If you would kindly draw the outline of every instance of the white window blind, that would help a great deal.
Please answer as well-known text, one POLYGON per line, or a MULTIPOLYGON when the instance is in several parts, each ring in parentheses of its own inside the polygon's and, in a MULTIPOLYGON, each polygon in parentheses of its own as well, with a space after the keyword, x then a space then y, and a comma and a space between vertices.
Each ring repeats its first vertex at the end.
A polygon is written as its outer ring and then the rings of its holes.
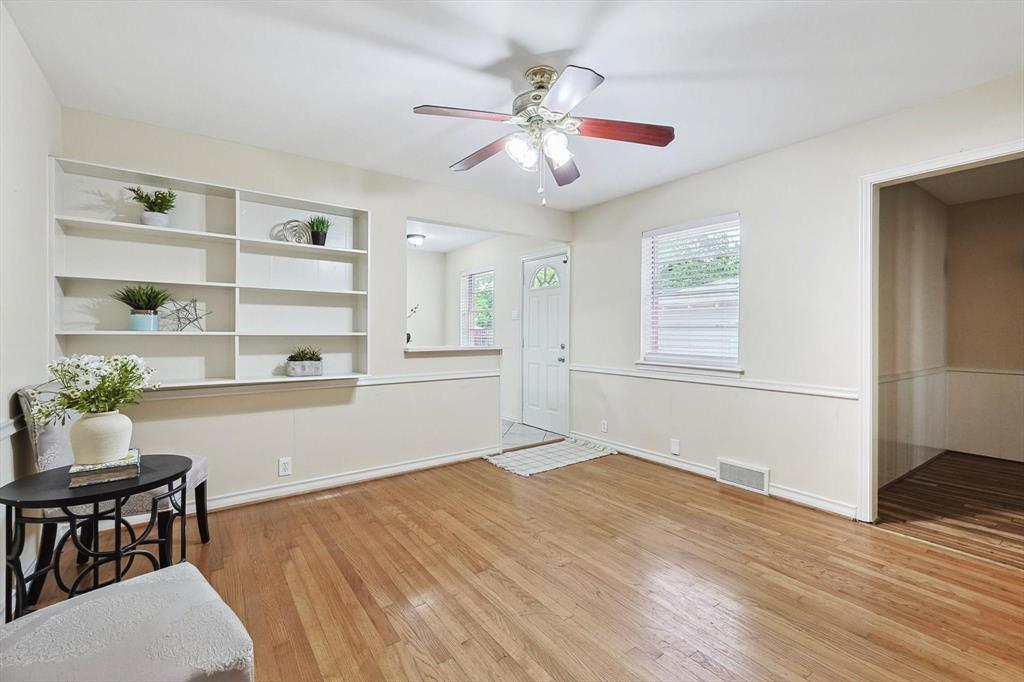
POLYGON ((684 226, 665 228, 644 233, 642 245, 642 353, 643 361, 727 368, 738 368, 740 253, 740 218, 738 214, 730 214, 684 226))
POLYGON ((494 346, 494 270, 488 269, 462 274, 460 284, 460 308, 461 346, 494 346))

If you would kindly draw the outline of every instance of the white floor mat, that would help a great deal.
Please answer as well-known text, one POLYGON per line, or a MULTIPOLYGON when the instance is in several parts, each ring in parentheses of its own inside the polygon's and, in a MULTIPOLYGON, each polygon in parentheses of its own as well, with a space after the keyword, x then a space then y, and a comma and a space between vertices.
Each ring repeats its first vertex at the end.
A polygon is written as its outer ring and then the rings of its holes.
POLYGON ((569 438, 560 442, 523 449, 486 458, 491 463, 501 468, 521 476, 527 476, 590 460, 614 453, 616 451, 585 440, 569 438))

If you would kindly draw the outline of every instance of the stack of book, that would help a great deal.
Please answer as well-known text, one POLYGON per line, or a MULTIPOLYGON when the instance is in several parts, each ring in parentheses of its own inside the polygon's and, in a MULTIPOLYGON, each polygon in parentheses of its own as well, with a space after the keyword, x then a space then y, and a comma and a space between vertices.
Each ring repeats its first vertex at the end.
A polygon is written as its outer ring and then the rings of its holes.
POLYGON ((70 479, 69 488, 72 488, 139 477, 140 449, 132 448, 124 458, 101 464, 89 465, 72 465, 69 471, 70 479))

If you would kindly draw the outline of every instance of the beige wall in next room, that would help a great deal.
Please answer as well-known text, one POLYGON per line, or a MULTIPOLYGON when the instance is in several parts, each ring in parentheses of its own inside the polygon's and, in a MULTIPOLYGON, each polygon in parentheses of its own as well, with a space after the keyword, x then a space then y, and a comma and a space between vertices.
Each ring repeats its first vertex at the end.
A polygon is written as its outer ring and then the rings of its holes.
POLYGON ((945 450, 946 420, 946 304, 947 206, 913 183, 904 183, 880 190, 878 264, 878 338, 879 360, 878 415, 878 484, 885 485, 945 450))
POLYGON ((948 395, 946 444, 949 449, 1024 462, 1024 192, 1010 196, 949 206, 947 290, 948 308, 948 395))

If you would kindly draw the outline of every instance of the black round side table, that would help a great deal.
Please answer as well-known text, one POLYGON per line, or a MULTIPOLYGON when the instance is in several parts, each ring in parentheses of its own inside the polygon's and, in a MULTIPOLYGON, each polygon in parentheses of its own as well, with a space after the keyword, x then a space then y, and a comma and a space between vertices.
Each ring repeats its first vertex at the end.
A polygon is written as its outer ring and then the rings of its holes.
POLYGON ((149 560, 155 570, 171 562, 173 522, 180 517, 181 529, 180 562, 186 559, 186 475, 192 465, 191 458, 177 455, 143 455, 140 459, 140 472, 137 478, 70 488, 69 465, 18 479, 0 488, 0 503, 5 504, 7 533, 6 560, 6 587, 8 596, 14 590, 14 600, 7 599, 5 623, 26 613, 27 585, 52 571, 56 585, 70 597, 120 581, 137 556, 149 560), (24 576, 20 560, 28 525, 67 522, 70 528, 61 536, 48 563, 24 576), (166 485, 167 491, 152 496, 149 522, 139 534, 122 516, 122 507, 133 494, 152 490, 166 485), (61 553, 69 541, 77 548, 80 566, 78 573, 70 583, 64 580, 60 568, 61 553), (101 551, 99 547, 99 524, 104 521, 112 521, 114 528, 126 530, 130 541, 122 544, 122 532, 114 532, 114 549, 101 551), (24 512, 31 509, 59 509, 62 515, 25 516, 24 512), (100 566, 114 563, 114 577, 103 582, 99 580, 100 566), (145 549, 143 545, 157 545, 160 560, 145 549), (88 528, 91 546, 82 539, 82 528, 88 528), (159 512, 160 501, 166 499, 169 503, 167 511, 159 512), (149 538, 155 526, 158 533, 158 539, 149 538), (86 511, 71 508, 90 504, 86 511), (92 579, 89 584, 83 584, 91 573, 92 579))

